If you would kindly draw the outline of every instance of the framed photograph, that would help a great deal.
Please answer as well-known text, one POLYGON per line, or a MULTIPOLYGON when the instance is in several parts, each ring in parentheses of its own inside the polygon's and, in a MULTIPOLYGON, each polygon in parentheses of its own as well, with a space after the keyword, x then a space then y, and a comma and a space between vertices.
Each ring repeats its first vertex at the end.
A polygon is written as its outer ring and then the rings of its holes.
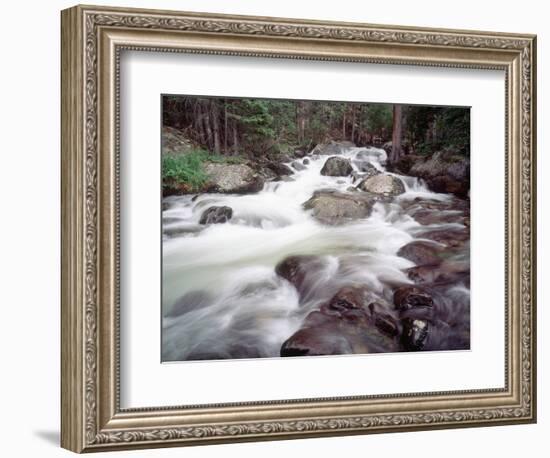
POLYGON ((530 35, 83 6, 62 11, 62 447, 79 452, 536 422, 535 228, 536 36, 530 35))

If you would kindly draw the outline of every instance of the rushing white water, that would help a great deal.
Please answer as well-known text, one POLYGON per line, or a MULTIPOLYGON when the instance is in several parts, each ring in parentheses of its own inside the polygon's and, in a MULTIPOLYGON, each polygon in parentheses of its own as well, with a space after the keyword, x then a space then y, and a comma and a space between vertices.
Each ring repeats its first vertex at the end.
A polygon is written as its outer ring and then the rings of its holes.
MULTIPOLYGON (((211 194, 173 196, 163 199, 167 208, 163 213, 163 282, 162 355, 164 361, 179 361, 189 359, 215 359, 239 357, 279 357, 281 344, 298 329, 305 316, 334 294, 335 288, 342 285, 361 284, 383 296, 385 284, 410 282, 402 271, 415 264, 396 255, 398 249, 414 239, 420 225, 402 210, 402 204, 416 198, 446 201, 450 195, 433 193, 418 179, 397 175, 404 182, 406 192, 389 203, 376 203, 370 217, 346 225, 329 226, 318 223, 302 205, 317 190, 327 188, 343 191, 358 183, 351 177, 330 177, 321 175, 320 170, 329 156, 310 157, 305 169, 294 173, 289 181, 267 182, 261 192, 245 195, 211 194), (289 255, 315 255, 323 257, 323 265, 305 296, 300 297, 294 286, 274 273, 276 264, 289 255), (232 207, 233 218, 225 224, 199 225, 199 219, 203 211, 212 205, 232 207)), ((381 171, 385 171, 386 152, 375 148, 351 148, 341 155, 351 160, 355 170, 359 161, 368 161, 381 171)))

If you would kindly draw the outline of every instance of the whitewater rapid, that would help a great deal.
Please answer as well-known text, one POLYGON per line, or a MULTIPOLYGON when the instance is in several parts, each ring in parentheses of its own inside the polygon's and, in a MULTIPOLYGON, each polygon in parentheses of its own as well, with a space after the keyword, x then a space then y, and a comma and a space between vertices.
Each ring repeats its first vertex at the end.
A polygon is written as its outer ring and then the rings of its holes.
MULTIPOLYGON (((171 196, 163 199, 163 236, 162 361, 180 361, 190 359, 217 359, 251 357, 278 357, 282 343, 299 328, 306 315, 332 296, 339 286, 360 283, 381 296, 388 284, 411 283, 403 271, 415 264, 395 254, 401 247, 414 240, 420 224, 403 211, 403 204, 418 198, 441 201, 451 199, 450 195, 433 193, 417 178, 393 174, 401 179, 405 186, 405 193, 388 202, 375 203, 371 216, 346 225, 331 226, 320 224, 302 205, 319 189, 334 189, 344 192, 359 182, 352 177, 332 177, 320 175, 320 171, 329 156, 312 156, 303 170, 295 170, 288 180, 266 183, 262 191, 248 195, 214 194, 171 196), (290 255, 315 255, 323 257, 324 263, 307 295, 301 298, 294 286, 275 273, 275 265, 290 255), (233 218, 225 224, 199 225, 201 213, 211 206, 227 206, 233 209, 233 218)), ((356 172, 360 161, 367 161, 385 173, 386 152, 376 148, 350 148, 339 156, 350 159, 356 172)), ((435 229, 450 225, 438 224, 430 226, 435 229)))

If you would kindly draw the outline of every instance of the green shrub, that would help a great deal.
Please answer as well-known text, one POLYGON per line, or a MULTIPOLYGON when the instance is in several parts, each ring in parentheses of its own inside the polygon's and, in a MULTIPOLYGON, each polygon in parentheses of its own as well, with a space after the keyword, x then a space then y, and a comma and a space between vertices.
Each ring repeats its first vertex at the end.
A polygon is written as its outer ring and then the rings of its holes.
POLYGON ((201 188, 208 179, 203 167, 203 163, 208 156, 208 152, 201 150, 193 150, 186 154, 165 154, 162 158, 162 173, 163 183, 179 183, 188 185, 191 190, 197 190, 201 188))
POLYGON ((204 169, 204 162, 228 163, 233 164, 242 162, 243 158, 236 156, 231 157, 213 154, 203 149, 194 149, 185 154, 164 154, 162 158, 162 178, 165 185, 174 183, 187 185, 190 191, 199 191, 207 181, 208 177, 204 169))

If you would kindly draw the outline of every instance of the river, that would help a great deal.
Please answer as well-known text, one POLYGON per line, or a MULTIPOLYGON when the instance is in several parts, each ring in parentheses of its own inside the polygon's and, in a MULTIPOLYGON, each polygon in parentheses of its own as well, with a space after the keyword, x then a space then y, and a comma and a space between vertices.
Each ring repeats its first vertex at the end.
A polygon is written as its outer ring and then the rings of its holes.
MULTIPOLYGON (((317 190, 330 188, 345 192, 358 182, 352 176, 338 177, 323 176, 320 172, 328 156, 312 156, 303 170, 298 170, 287 180, 266 183, 261 192, 244 195, 210 193, 197 195, 171 196, 163 199, 162 361, 264 357, 279 357, 283 342, 299 329, 307 315, 329 299, 342 286, 361 284, 380 297, 387 297, 392 285, 413 283, 404 271, 414 266, 413 262, 397 255, 400 248, 418 238, 427 230, 463 229, 465 225, 455 222, 441 222, 422 224, 413 217, 410 210, 416 202, 431 202, 451 205, 455 198, 449 194, 433 193, 417 178, 393 174, 403 181, 406 191, 389 202, 376 202, 370 216, 344 225, 324 225, 317 221, 303 205, 317 190), (320 257, 322 263, 306 290, 300 292, 290 283, 276 274, 275 266, 289 255, 314 255, 320 257), (199 220, 203 211, 212 206, 227 206, 233 208, 233 217, 225 224, 200 225, 199 220)), ((360 162, 368 161, 382 172, 388 173, 385 168, 386 152, 376 148, 348 148, 340 156, 350 159, 356 171, 360 162)), ((457 282, 448 287, 449 294, 459 295, 461 309, 453 320, 469 321, 469 284, 457 282)), ((469 264, 469 241, 453 257, 469 264)), ((454 302, 447 307, 457 307, 454 302)))

